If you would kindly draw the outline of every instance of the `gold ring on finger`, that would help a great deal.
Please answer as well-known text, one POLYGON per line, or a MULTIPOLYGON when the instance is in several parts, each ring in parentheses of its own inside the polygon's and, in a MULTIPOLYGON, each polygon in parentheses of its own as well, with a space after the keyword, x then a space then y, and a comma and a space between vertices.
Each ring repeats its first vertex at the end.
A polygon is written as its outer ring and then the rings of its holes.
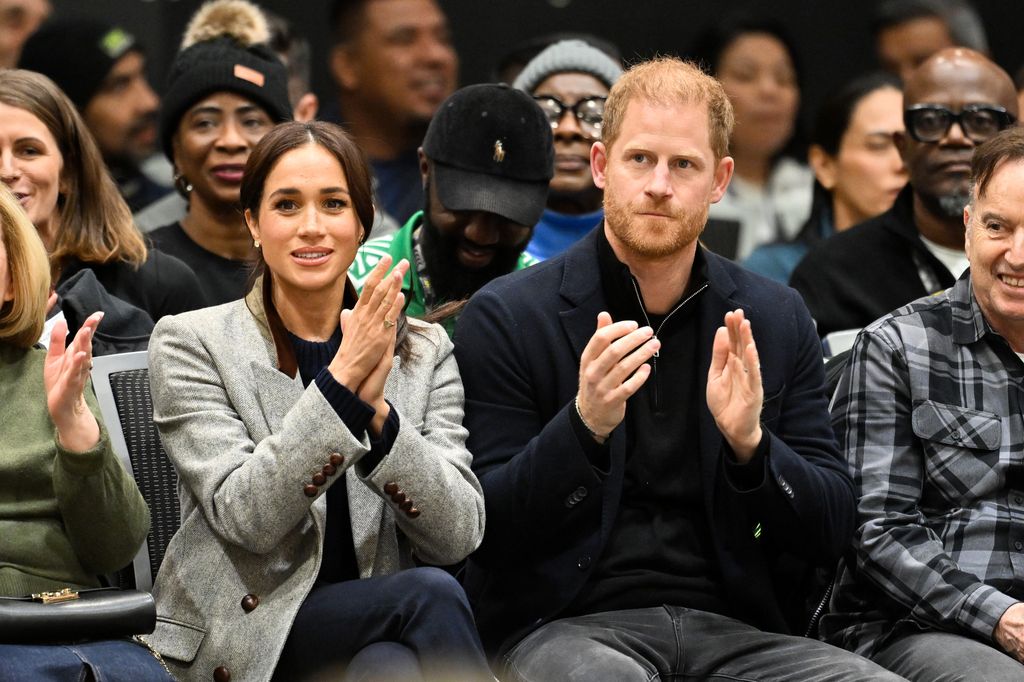
POLYGON ((395 326, 396 322, 388 319, 384 319, 383 324, 386 329, 389 329, 395 326))

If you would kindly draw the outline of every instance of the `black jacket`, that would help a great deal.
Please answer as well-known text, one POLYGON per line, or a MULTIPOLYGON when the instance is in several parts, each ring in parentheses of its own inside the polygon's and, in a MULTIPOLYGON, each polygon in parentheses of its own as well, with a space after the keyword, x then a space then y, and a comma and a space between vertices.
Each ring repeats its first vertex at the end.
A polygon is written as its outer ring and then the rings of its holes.
POLYGON ((207 306, 198 279, 190 267, 178 259, 151 247, 145 262, 138 268, 122 261, 103 263, 83 262, 74 258, 62 266, 58 286, 84 269, 92 270, 97 280, 110 294, 143 310, 156 322, 165 315, 181 313, 207 306))
POLYGON ((913 221, 913 190, 908 186, 903 190, 890 210, 821 242, 804 257, 791 276, 790 285, 802 295, 822 337, 833 331, 860 329, 876 319, 912 301, 935 292, 926 290, 919 274, 919 264, 930 269, 941 290, 953 285, 955 277, 925 246, 913 221))
POLYGON ((110 294, 98 281, 93 270, 86 268, 63 280, 56 290, 60 301, 60 307, 68 326, 68 339, 72 339, 90 315, 99 311, 104 311, 104 317, 97 328, 92 343, 92 354, 96 356, 146 350, 155 323, 145 311, 110 294))
MULTIPOLYGON (((595 330, 597 314, 607 306, 599 277, 595 232, 556 258, 490 282, 474 296, 460 317, 455 336, 456 353, 466 392, 466 423, 475 470, 484 490, 488 526, 482 546, 467 562, 464 581, 485 646, 493 653, 504 651, 536 627, 559 616, 584 586, 614 524, 622 489, 626 437, 621 424, 609 438, 610 467, 606 475, 596 470, 585 455, 570 420, 582 351, 595 330)), ((740 490, 723 472, 724 441, 703 399, 697 409, 706 515, 712 522, 714 550, 732 612, 748 623, 775 632, 802 632, 805 625, 804 579, 815 564, 833 566, 848 543, 854 529, 854 500, 850 476, 836 449, 824 395, 820 345, 808 313, 796 293, 705 250, 709 286, 698 322, 698 376, 707 377, 714 334, 727 311, 742 307, 752 323, 762 365, 765 399, 762 415, 768 445, 764 477, 755 488, 740 490)))

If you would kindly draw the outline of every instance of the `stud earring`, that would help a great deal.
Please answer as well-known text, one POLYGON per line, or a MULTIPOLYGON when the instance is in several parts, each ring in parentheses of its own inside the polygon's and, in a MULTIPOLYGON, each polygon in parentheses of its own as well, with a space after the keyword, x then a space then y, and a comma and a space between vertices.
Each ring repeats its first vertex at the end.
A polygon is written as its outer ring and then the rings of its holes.
POLYGON ((255 248, 257 249, 261 248, 261 241, 258 239, 254 239, 253 243, 255 248))

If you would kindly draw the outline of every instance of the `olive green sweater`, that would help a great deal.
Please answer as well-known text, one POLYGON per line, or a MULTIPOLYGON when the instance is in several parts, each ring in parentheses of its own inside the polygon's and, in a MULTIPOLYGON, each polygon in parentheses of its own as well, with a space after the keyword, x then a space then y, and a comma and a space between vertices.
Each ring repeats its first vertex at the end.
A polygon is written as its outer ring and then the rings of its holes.
POLYGON ((98 575, 118 570, 129 563, 148 532, 150 514, 131 474, 125 471, 111 447, 89 386, 86 391, 87 401, 101 425, 101 441, 87 453, 74 453, 64 449, 57 443, 55 427, 48 414, 43 383, 44 350, 23 350, 0 342, 0 596, 17 596, 69 586, 86 587, 99 586, 98 575))

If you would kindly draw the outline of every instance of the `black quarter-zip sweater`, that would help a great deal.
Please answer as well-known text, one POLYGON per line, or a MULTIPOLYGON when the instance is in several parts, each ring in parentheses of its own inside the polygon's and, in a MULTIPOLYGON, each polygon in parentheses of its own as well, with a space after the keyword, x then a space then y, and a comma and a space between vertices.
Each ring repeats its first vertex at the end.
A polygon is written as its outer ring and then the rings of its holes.
MULTIPOLYGON (((642 326, 649 323, 662 343, 657 357, 651 359, 652 372, 642 388, 627 403, 625 422, 627 439, 625 472, 620 508, 606 546, 587 584, 565 614, 578 615, 607 611, 673 605, 730 615, 712 543, 702 490, 697 407, 705 400, 706 377, 698 376, 700 364, 697 354, 699 313, 707 283, 705 261, 698 247, 687 291, 665 316, 646 313, 639 287, 627 266, 617 259, 602 230, 598 237, 600 278, 612 320, 635 320, 642 326)), ((590 451, 599 446, 586 436, 590 451)))

